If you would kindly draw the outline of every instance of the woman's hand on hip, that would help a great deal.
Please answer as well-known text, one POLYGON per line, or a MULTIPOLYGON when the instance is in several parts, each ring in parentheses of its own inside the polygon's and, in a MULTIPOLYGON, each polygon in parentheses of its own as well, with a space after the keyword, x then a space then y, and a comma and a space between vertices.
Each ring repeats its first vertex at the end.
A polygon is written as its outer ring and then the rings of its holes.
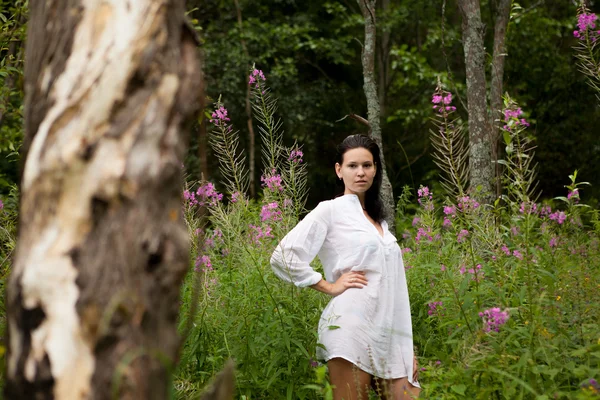
POLYGON ((341 275, 336 282, 331 285, 328 291, 328 294, 334 297, 341 294, 350 288, 362 288, 366 286, 368 281, 363 271, 351 271, 341 275))

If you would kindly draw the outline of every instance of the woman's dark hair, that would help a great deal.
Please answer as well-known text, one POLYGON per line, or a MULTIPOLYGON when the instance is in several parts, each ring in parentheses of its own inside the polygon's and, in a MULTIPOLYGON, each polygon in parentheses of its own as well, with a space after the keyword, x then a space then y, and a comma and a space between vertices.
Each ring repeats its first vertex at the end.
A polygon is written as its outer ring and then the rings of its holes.
POLYGON ((337 147, 336 161, 341 165, 343 164, 343 158, 345 153, 350 150, 357 148, 364 148, 372 154, 376 169, 376 173, 372 185, 365 194, 365 208, 370 217, 379 222, 385 218, 383 203, 380 196, 380 191, 382 180, 382 167, 380 157, 380 149, 376 142, 367 136, 357 134, 346 137, 337 147))

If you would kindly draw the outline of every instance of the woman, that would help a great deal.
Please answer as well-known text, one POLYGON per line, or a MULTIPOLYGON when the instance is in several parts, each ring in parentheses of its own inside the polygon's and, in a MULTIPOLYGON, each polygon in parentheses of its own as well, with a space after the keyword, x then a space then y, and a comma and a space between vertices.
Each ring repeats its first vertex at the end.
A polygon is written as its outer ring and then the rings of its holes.
POLYGON ((387 399, 408 399, 418 395, 417 368, 413 352, 411 317, 407 287, 401 252, 395 238, 388 230, 380 197, 381 178, 379 148, 373 140, 363 135, 348 136, 339 146, 335 172, 345 186, 344 195, 332 200, 322 202, 282 239, 271 257, 271 265, 277 276, 300 287, 310 287, 333 297, 323 312, 319 324, 319 342, 323 347, 317 347, 317 357, 327 362, 331 382, 334 387, 334 399, 368 399, 368 387, 379 387, 387 399), (309 265, 317 254, 322 261, 326 280, 309 265))

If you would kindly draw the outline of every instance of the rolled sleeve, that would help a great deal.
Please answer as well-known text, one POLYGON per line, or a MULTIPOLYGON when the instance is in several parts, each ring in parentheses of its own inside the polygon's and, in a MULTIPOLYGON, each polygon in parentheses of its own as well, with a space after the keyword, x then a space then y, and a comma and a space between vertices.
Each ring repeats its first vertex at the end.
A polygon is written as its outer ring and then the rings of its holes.
POLYGON ((279 278, 292 283, 299 287, 304 287, 313 285, 317 283, 322 279, 322 275, 314 270, 310 264, 319 252, 325 240, 327 233, 327 228, 326 224, 316 218, 311 218, 310 214, 305 219, 296 225, 280 242, 272 254, 270 262, 274 272, 279 278))

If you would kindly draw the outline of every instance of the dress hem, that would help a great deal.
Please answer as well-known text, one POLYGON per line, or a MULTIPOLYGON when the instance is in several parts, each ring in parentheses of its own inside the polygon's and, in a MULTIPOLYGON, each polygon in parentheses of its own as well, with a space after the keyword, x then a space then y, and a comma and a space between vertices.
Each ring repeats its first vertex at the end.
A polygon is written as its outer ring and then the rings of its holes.
POLYGON ((421 387, 418 381, 414 381, 406 375, 398 376, 391 375, 389 376, 381 376, 363 365, 359 365, 348 357, 344 355, 328 355, 324 360, 325 363, 334 358, 341 358, 351 363, 361 370, 375 377, 382 379, 398 379, 406 377, 409 383, 414 387, 421 388, 421 387))

